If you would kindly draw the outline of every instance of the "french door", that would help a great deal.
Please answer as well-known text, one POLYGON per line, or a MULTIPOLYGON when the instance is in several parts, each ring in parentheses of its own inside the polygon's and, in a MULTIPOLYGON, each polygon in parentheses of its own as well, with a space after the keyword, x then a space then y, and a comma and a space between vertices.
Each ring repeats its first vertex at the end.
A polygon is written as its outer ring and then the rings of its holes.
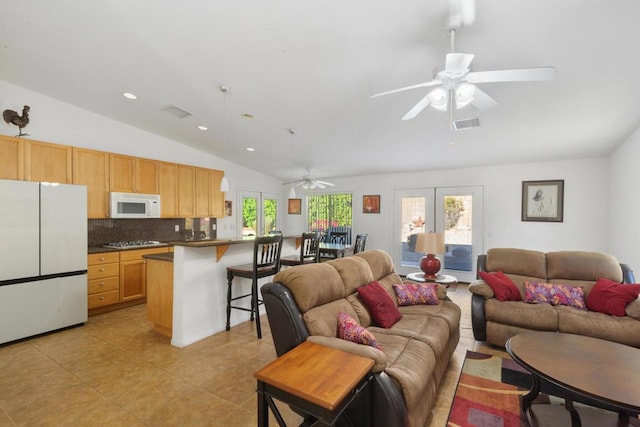
POLYGON ((466 187, 428 188, 420 189, 396 190, 394 197, 394 236, 394 263, 399 274, 406 274, 419 271, 419 262, 423 254, 414 252, 417 233, 430 232, 445 233, 445 253, 437 255, 442 263, 441 274, 449 274, 455 276, 460 282, 474 281, 477 255, 483 253, 483 199, 481 186, 466 187))
POLYGON ((270 193, 247 191, 239 191, 240 203, 240 211, 238 216, 239 227, 242 231, 242 238, 260 236, 278 230, 278 194, 270 193))

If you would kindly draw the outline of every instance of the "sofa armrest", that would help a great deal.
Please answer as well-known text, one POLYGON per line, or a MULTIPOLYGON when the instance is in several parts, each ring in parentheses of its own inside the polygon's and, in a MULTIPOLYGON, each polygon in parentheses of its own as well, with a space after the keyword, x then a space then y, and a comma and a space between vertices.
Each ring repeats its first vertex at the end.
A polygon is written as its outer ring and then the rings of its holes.
POLYGON ((626 306, 625 311, 626 315, 635 319, 640 320, 640 298, 630 303, 626 306))
POLYGON ((486 299, 482 296, 473 293, 471 303, 472 328, 474 336, 474 339, 478 341, 486 341, 486 319, 484 307, 485 301, 486 299))
POLYGON ((483 297, 486 299, 494 298, 495 295, 491 287, 483 280, 476 280, 469 284, 469 291, 475 295, 478 295, 483 297))
POLYGON ((322 345, 358 355, 367 358, 371 359, 375 362, 371 372, 380 372, 387 368, 387 357, 383 352, 373 347, 348 341, 340 338, 311 335, 306 340, 322 345))

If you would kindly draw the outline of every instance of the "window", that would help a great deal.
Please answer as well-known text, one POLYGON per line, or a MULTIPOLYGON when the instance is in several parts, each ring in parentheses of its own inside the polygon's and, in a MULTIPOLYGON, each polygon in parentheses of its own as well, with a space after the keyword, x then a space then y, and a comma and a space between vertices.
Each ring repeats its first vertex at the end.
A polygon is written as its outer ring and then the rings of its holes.
POLYGON ((240 217, 241 223, 242 237, 251 237, 260 235, 264 235, 277 230, 277 203, 278 195, 257 192, 245 191, 241 191, 240 195, 242 210, 242 214, 240 217))
POLYGON ((326 194, 322 195, 307 195, 308 217, 308 230, 315 231, 325 231, 331 227, 348 226, 352 225, 352 194, 326 194))

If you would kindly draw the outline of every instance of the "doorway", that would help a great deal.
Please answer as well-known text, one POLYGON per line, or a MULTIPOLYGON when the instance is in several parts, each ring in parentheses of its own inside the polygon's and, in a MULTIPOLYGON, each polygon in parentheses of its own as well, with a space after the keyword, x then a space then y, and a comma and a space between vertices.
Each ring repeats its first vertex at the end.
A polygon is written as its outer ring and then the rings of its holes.
POLYGON ((278 194, 261 192, 247 191, 239 191, 240 203, 240 211, 238 217, 238 226, 241 230, 241 238, 248 238, 265 235, 278 230, 278 194))

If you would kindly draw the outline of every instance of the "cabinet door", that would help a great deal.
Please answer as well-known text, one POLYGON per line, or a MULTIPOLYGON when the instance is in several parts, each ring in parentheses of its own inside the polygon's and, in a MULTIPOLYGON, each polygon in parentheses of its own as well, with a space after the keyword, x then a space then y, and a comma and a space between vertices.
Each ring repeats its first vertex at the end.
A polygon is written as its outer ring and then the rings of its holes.
POLYGON ((115 192, 126 192, 130 193, 135 192, 134 183, 135 158, 134 157, 111 153, 109 157, 110 159, 110 169, 109 190, 115 192))
POLYGON ((202 168, 195 168, 195 217, 199 217, 201 218, 210 216, 211 178, 210 170, 202 168))
POLYGON ((36 181, 64 183, 68 184, 72 183, 72 147, 29 140, 24 140, 25 156, 25 178, 29 181, 36 181))
POLYGON ((194 207, 195 193, 195 167, 184 165, 178 165, 178 213, 181 218, 190 218, 194 216, 195 211, 194 207))
POLYGON ((120 261, 120 301, 123 302, 136 299, 143 298, 146 296, 145 286, 146 284, 145 262, 141 259, 136 260, 126 261, 120 261))
POLYGON ((136 158, 135 161, 135 175, 134 173, 135 183, 134 188, 136 193, 151 194, 159 194, 158 173, 158 162, 159 161, 141 158, 136 158))
POLYGON ((105 152, 73 147, 73 184, 87 185, 87 210, 88 218, 107 218, 109 214, 108 194, 109 190, 109 153, 105 152))
POLYGON ((220 184, 222 179, 224 175, 224 171, 216 170, 211 170, 210 177, 211 175, 210 206, 210 216, 217 218, 224 218, 224 207, 225 193, 220 190, 220 184))
POLYGON ((160 162, 159 165, 159 193, 161 197, 161 216, 167 218, 178 217, 178 165, 174 163, 160 162))
POLYGON ((23 171, 24 163, 23 153, 24 155, 23 145, 23 141, 17 138, 5 136, 0 136, 0 179, 22 180, 24 177, 23 171))

